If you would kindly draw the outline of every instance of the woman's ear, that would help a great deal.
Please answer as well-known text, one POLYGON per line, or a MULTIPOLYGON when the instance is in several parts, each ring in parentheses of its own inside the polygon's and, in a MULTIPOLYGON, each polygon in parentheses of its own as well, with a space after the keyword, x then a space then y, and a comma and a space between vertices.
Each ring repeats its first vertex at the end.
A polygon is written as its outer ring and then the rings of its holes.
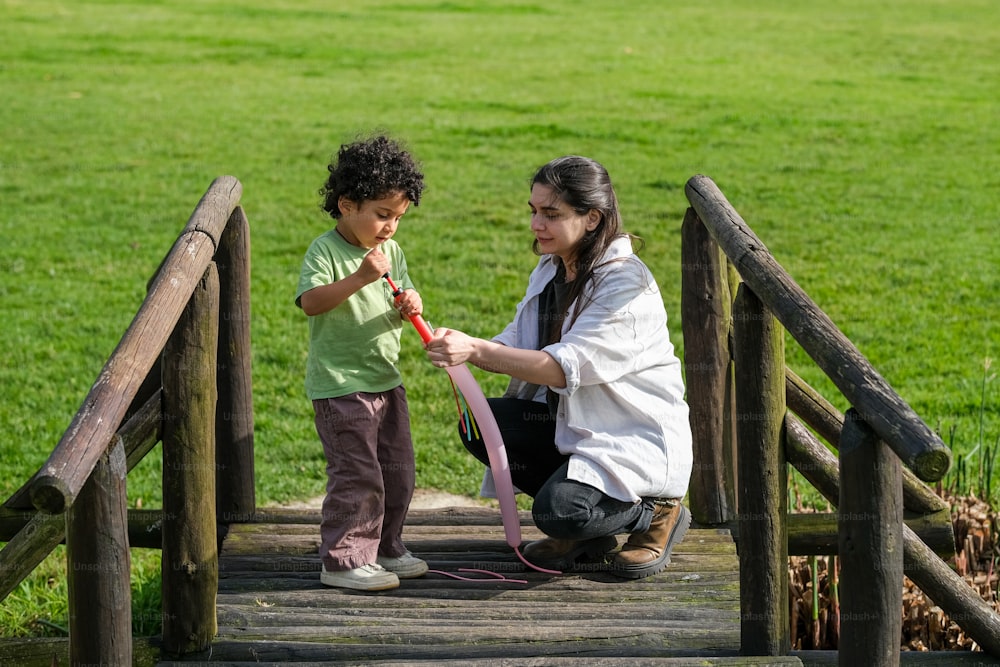
POLYGON ((586 227, 587 231, 594 231, 599 224, 601 220, 601 213, 596 209, 590 209, 587 216, 588 218, 586 227))

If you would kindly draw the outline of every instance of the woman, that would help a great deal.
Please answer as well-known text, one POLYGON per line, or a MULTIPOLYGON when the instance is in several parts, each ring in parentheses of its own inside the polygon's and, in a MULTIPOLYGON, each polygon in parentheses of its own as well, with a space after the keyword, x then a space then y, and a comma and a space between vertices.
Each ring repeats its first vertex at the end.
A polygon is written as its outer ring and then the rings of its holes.
MULTIPOLYGON (((493 340, 474 338, 456 330, 438 329, 426 348, 430 361, 441 368, 468 362, 482 369, 512 377, 505 397, 489 401, 503 436, 514 485, 534 498, 532 512, 535 523, 548 537, 525 546, 524 557, 539 564, 566 570, 583 558, 601 556, 617 547, 616 534, 631 534, 612 562, 612 572, 633 579, 660 573, 691 521, 681 501, 687 489, 692 464, 691 437, 680 366, 669 339, 663 303, 653 276, 632 250, 632 237, 623 231, 616 195, 606 169, 588 157, 564 156, 546 164, 534 175, 529 202, 535 253, 541 256, 511 323, 493 340)), ((471 453, 488 465, 484 442, 476 439, 465 443, 471 453)))

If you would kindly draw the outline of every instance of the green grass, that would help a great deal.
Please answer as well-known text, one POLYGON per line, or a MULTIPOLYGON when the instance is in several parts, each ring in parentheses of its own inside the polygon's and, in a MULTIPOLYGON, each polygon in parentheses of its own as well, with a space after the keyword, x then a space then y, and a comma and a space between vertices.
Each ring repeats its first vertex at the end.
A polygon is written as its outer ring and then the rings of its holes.
MULTIPOLYGON (((696 172, 709 175, 792 275, 908 402, 976 470, 999 433, 1000 401, 983 363, 998 351, 1000 129, 1000 5, 987 0, 790 3, 567 2, 263 1, 70 2, 3 0, 0 4, 0 233, 0 343, 7 357, 0 367, 0 496, 9 496, 45 461, 141 302, 148 280, 213 178, 224 173, 240 178, 251 229, 256 458, 259 502, 265 504, 323 494, 323 461, 302 387, 307 327, 291 300, 304 247, 331 224, 317 208, 327 160, 341 142, 370 129, 385 129, 405 140, 424 164, 428 185, 423 204, 406 216, 398 234, 431 323, 489 337, 507 323, 533 264, 527 215, 528 180, 536 167, 557 155, 579 152, 604 162, 615 180, 627 228, 648 241, 643 255, 662 285, 674 343, 683 352, 679 314, 679 227, 686 205, 682 185, 696 172)), ((411 403, 419 485, 474 495, 481 471, 454 437, 452 398, 446 376, 425 363, 416 334, 405 332, 403 367, 411 403)), ((130 503, 159 506, 159 464, 151 457, 129 476, 130 503)), ((843 409, 847 407, 805 354, 789 343, 788 364, 843 409)), ((503 390, 504 379, 477 373, 488 395, 503 390)))
MULTIPOLYGON (((66 548, 59 545, 0 605, 0 637, 30 636, 39 637, 63 637, 69 635, 69 614, 66 548)), ((162 623, 160 573, 160 550, 132 549, 131 593, 132 597, 132 627, 134 636, 154 636, 160 633, 162 623)))

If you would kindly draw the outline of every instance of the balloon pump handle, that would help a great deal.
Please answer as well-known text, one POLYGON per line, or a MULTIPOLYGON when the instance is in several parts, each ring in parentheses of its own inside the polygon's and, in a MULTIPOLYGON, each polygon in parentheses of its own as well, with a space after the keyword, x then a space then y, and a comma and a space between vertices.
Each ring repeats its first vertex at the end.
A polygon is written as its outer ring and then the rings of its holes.
MULTIPOLYGON (((429 342, 433 335, 431 329, 420 315, 414 315, 406 318, 411 322, 425 344, 429 342)), ((388 272, 382 275, 391 288, 394 299, 397 300, 403 292, 392 280, 388 272)))

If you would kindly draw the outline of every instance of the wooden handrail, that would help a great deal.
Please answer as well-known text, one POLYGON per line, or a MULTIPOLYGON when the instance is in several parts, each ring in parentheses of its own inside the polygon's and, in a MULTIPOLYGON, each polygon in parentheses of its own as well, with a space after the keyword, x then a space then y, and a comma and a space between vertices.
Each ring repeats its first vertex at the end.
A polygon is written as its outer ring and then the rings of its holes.
MULTIPOLYGON (((905 522, 927 535, 940 553, 952 554, 950 510, 922 481, 937 481, 949 470, 951 452, 780 266, 708 177, 696 176, 689 180, 685 190, 692 205, 684 220, 683 272, 714 274, 687 276, 681 299, 687 301, 684 317, 700 321, 686 323, 685 333, 702 336, 701 344, 692 345, 687 362, 696 368, 687 381, 702 383, 701 392, 693 392, 692 421, 705 420, 695 463, 715 467, 727 457, 721 452, 730 425, 716 413, 732 408, 722 398, 727 389, 726 357, 735 359, 738 459, 762 459, 760 465, 739 470, 739 533, 748 529, 759 535, 739 535, 742 595, 761 595, 764 589, 751 578, 744 583, 742 570, 754 561, 771 564, 784 558, 789 542, 787 528, 776 530, 752 525, 747 513, 760 512, 763 523, 783 524, 788 520, 779 507, 764 509, 754 494, 773 495, 759 479, 777 477, 792 463, 825 498, 838 506, 838 550, 843 559, 848 544, 853 578, 868 577, 844 601, 843 611, 854 620, 870 613, 894 621, 901 579, 904 572, 991 655, 1000 656, 1000 617, 905 522), (789 370, 783 373, 788 412, 784 413, 783 450, 763 452, 762 444, 773 439, 745 428, 739 418, 748 408, 762 420, 771 417, 759 404, 758 394, 772 394, 757 387, 757 373, 777 375, 774 364, 762 364, 751 343, 737 344, 741 333, 772 317, 778 319, 854 406, 845 417, 789 370), (731 293, 733 269, 764 307, 747 313, 734 312, 731 324, 715 299, 731 293), (841 462, 808 428, 810 426, 840 452, 841 462), (877 551, 892 551, 894 562, 877 565, 877 551), (720 250, 728 261, 724 268, 714 254, 720 250), (762 543, 759 538, 770 531, 771 539, 762 543), (707 241, 702 224, 716 245, 707 241), (916 515, 905 518, 903 508, 916 515)), ((885 652, 878 665, 895 663, 899 629, 893 624, 856 624, 841 636, 841 659, 885 652)), ((781 621, 761 624, 752 616, 741 620, 742 653, 784 653, 781 621)), ((701 511, 708 516, 723 516, 726 509, 722 493, 704 489, 690 500, 705 499, 715 506, 701 511)), ((727 475, 713 469, 717 480, 727 481, 727 475)), ((832 516, 819 517, 819 525, 828 525, 832 516)), ((741 599, 741 612, 751 611, 741 599)), ((692 476, 692 485, 704 480, 692 476)))
POLYGON ((831 320, 778 263, 764 245, 730 204, 712 180, 702 174, 690 178, 685 187, 687 197, 700 218, 746 283, 832 381, 878 435, 921 480, 937 481, 946 474, 951 464, 951 451, 916 414, 831 320))
MULTIPOLYGON (((0 602, 59 544, 65 539, 66 523, 63 516, 39 512, 28 512, 22 510, 15 513, 19 520, 11 520, 6 516, 0 515, 0 525, 16 526, 16 530, 0 529, 0 541, 9 542, 0 553, 0 602)), ((116 433, 113 440, 123 445, 126 457, 126 470, 131 471, 160 439, 161 415, 161 392, 158 388, 154 393, 116 433)))
POLYGON ((104 367, 66 432, 31 484, 31 501, 39 510, 54 514, 65 512, 71 506, 99 459, 103 455, 146 376, 154 365, 193 291, 211 261, 230 215, 238 205, 243 187, 235 177, 224 176, 216 179, 202 198, 159 270, 147 296, 136 316, 104 367))
POLYGON ((162 442, 164 505, 154 543, 145 538, 142 545, 163 548, 164 618, 161 649, 172 655, 196 654, 208 646, 216 632, 217 538, 216 507, 223 507, 231 517, 255 514, 253 459, 253 419, 250 362, 250 323, 249 226, 240 204, 242 187, 237 179, 225 175, 212 182, 149 284, 145 300, 46 464, 0 510, 0 531, 11 540, 0 552, 0 600, 66 535, 71 628, 70 659, 74 664, 125 664, 132 658, 129 553, 132 528, 128 523, 125 475, 158 442, 162 442), (225 471, 222 500, 215 491, 220 465, 225 471))
MULTIPOLYGON (((786 398, 790 410, 818 433, 830 446, 838 447, 841 434, 844 424, 844 416, 801 378, 790 369, 786 368, 786 398)), ((923 514, 931 514, 950 509, 948 503, 923 482, 908 468, 903 467, 902 472, 904 506, 906 510, 923 514)))

